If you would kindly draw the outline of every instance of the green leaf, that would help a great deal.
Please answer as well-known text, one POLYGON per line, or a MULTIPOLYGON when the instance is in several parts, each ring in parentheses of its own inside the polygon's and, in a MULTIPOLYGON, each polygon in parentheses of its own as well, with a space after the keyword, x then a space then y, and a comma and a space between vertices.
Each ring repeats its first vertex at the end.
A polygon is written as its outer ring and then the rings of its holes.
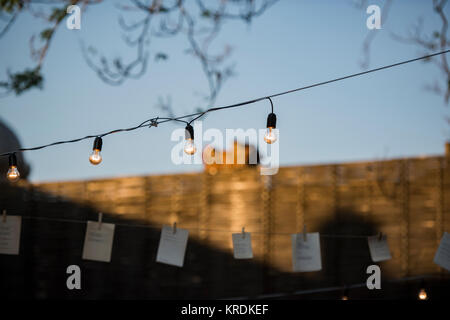
POLYGON ((66 13, 66 8, 64 7, 62 8, 54 8, 51 15, 50 14, 49 21, 61 22, 60 21, 65 17, 66 13))
POLYGON ((49 40, 51 37, 53 33, 53 29, 49 29, 51 28, 47 29, 46 29, 42 31, 40 35, 42 40, 49 40))
POLYGON ((4 11, 8 13, 11 13, 15 11, 16 10, 18 11, 22 9, 23 7, 23 1, 19 0, 0 0, 0 11, 4 11))
POLYGON ((201 16, 205 18, 207 18, 211 17, 211 12, 208 10, 204 10, 203 12, 202 10, 201 16))
POLYGON ((43 84, 43 78, 40 72, 40 68, 38 67, 34 69, 26 69, 23 73, 9 74, 9 88, 11 89, 18 95, 32 88, 36 87, 42 90, 43 84))

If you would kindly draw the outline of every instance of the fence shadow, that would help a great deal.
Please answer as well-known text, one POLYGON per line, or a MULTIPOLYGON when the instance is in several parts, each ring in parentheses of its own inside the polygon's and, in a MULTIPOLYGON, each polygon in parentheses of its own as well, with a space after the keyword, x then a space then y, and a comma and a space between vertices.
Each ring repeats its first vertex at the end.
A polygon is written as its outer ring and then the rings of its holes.
MULTIPOLYGON (((0 185, 2 206, 8 209, 9 214, 23 215, 20 255, 16 256, 0 255, 0 296, 15 299, 200 299, 242 297, 253 298, 264 294, 283 293, 281 299, 300 298, 295 292, 299 290, 363 282, 366 278, 365 268, 371 264, 366 239, 322 238, 321 243, 322 248, 323 270, 313 274, 282 272, 258 260, 235 260, 231 253, 205 244, 193 238, 189 239, 183 269, 155 262, 160 235, 159 227, 137 219, 129 219, 105 211, 103 221, 128 225, 117 227, 115 231, 111 263, 88 261, 81 259, 86 226, 85 221, 97 219, 97 212, 94 208, 67 201, 54 201, 54 197, 44 193, 32 194, 25 188, 0 185), (79 265, 82 271, 81 290, 68 290, 66 286, 67 275, 66 270, 69 265, 79 265), (77 220, 81 223, 45 220, 41 218, 77 220), (132 226, 147 224, 148 228, 132 226), (52 209, 44 213, 42 207, 52 209)), ((349 211, 338 212, 336 221, 328 221, 317 230, 322 234, 346 235, 378 233, 376 226, 363 220, 349 211)), ((301 297, 339 299, 340 291, 301 297)), ((367 296, 367 292, 359 295, 367 296)))

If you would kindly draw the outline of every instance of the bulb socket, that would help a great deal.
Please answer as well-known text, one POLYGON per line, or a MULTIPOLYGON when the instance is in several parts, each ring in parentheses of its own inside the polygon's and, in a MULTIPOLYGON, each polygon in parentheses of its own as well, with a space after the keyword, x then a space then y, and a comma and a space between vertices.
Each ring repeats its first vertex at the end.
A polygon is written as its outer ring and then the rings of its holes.
POLYGON ((185 139, 188 140, 194 140, 194 128, 189 124, 188 123, 185 129, 185 139))
POLYGON ((277 117, 276 119, 276 114, 272 113, 271 112, 268 116, 267 121, 267 128, 276 128, 276 123, 277 117))
POLYGON ((14 154, 10 154, 9 157, 9 167, 15 166, 16 168, 17 166, 17 159, 15 154, 13 153, 14 154))
POLYGON ((102 138, 100 137, 96 137, 94 141, 93 148, 93 150, 97 150, 101 151, 102 149, 102 138))

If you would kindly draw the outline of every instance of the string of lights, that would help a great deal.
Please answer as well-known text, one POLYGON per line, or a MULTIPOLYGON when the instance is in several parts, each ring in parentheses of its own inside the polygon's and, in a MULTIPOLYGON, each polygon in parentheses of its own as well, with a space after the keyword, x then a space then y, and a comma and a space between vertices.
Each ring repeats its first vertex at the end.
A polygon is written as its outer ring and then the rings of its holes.
POLYGON ((205 114, 221 110, 240 107, 265 100, 269 100, 271 104, 271 112, 268 116, 267 121, 267 130, 264 139, 268 144, 274 143, 277 139, 276 130, 276 116, 273 112, 273 103, 272 98, 340 81, 372 73, 410 63, 422 60, 428 60, 436 56, 448 53, 450 50, 443 51, 423 56, 372 69, 317 83, 273 94, 221 107, 213 107, 203 111, 186 115, 171 118, 155 117, 144 121, 140 124, 134 127, 112 130, 105 133, 94 135, 89 135, 76 139, 59 141, 36 147, 26 148, 22 148, 0 154, 0 157, 9 157, 9 168, 7 172, 7 179, 12 182, 19 180, 20 174, 17 165, 16 153, 28 151, 33 151, 42 149, 53 146, 77 142, 88 139, 94 139, 93 151, 88 160, 94 165, 100 164, 102 160, 101 151, 103 144, 102 138, 115 133, 132 131, 146 127, 156 127, 163 123, 174 121, 186 124, 185 144, 184 149, 185 153, 192 156, 196 151, 194 140, 194 129, 191 124, 205 115, 205 114))

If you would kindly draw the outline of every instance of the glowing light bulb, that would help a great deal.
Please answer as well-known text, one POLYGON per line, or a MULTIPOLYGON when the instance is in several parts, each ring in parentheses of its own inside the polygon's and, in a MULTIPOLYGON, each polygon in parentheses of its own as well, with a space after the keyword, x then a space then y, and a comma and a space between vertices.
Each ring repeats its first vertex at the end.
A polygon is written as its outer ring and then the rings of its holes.
POLYGON ((341 300, 349 300, 349 288, 347 287, 346 286, 341 297, 341 300))
POLYGON ((20 178, 20 174, 17 168, 17 160, 15 154, 10 154, 9 159, 9 168, 6 175, 7 179, 11 182, 15 182, 19 180, 20 178))
POLYGON ((418 294, 419 301, 420 300, 426 300, 428 299, 427 292, 426 293, 425 289, 421 288, 418 294))
POLYGON ((196 149, 194 141, 194 130, 193 128, 189 123, 186 127, 185 135, 185 139, 184 152, 189 155, 193 155, 196 151, 196 149))
POLYGON ((91 164, 96 165, 100 164, 102 160, 102 158, 100 150, 96 149, 95 148, 89 158, 89 162, 90 160, 91 164))
POLYGON ((89 160, 91 164, 96 165, 100 164, 102 160, 101 152, 102 146, 102 141, 101 137, 96 137, 94 141, 93 150, 92 154, 90 155, 89 160))
POLYGON ((265 143, 271 144, 277 141, 277 136, 275 132, 274 128, 270 127, 268 129, 267 127, 266 135, 265 133, 264 140, 267 142, 265 143))
POLYGON ((19 180, 20 178, 20 174, 16 166, 11 166, 8 171, 7 174, 7 179, 12 182, 15 182, 19 180))
POLYGON ((195 146, 194 141, 193 139, 189 139, 185 141, 184 152, 189 155, 193 155, 196 151, 196 147, 195 146))
POLYGON ((277 141, 277 136, 275 128, 276 128, 276 116, 274 113, 270 113, 268 116, 267 121, 267 129, 264 139, 267 142, 265 143, 271 144, 277 141))

